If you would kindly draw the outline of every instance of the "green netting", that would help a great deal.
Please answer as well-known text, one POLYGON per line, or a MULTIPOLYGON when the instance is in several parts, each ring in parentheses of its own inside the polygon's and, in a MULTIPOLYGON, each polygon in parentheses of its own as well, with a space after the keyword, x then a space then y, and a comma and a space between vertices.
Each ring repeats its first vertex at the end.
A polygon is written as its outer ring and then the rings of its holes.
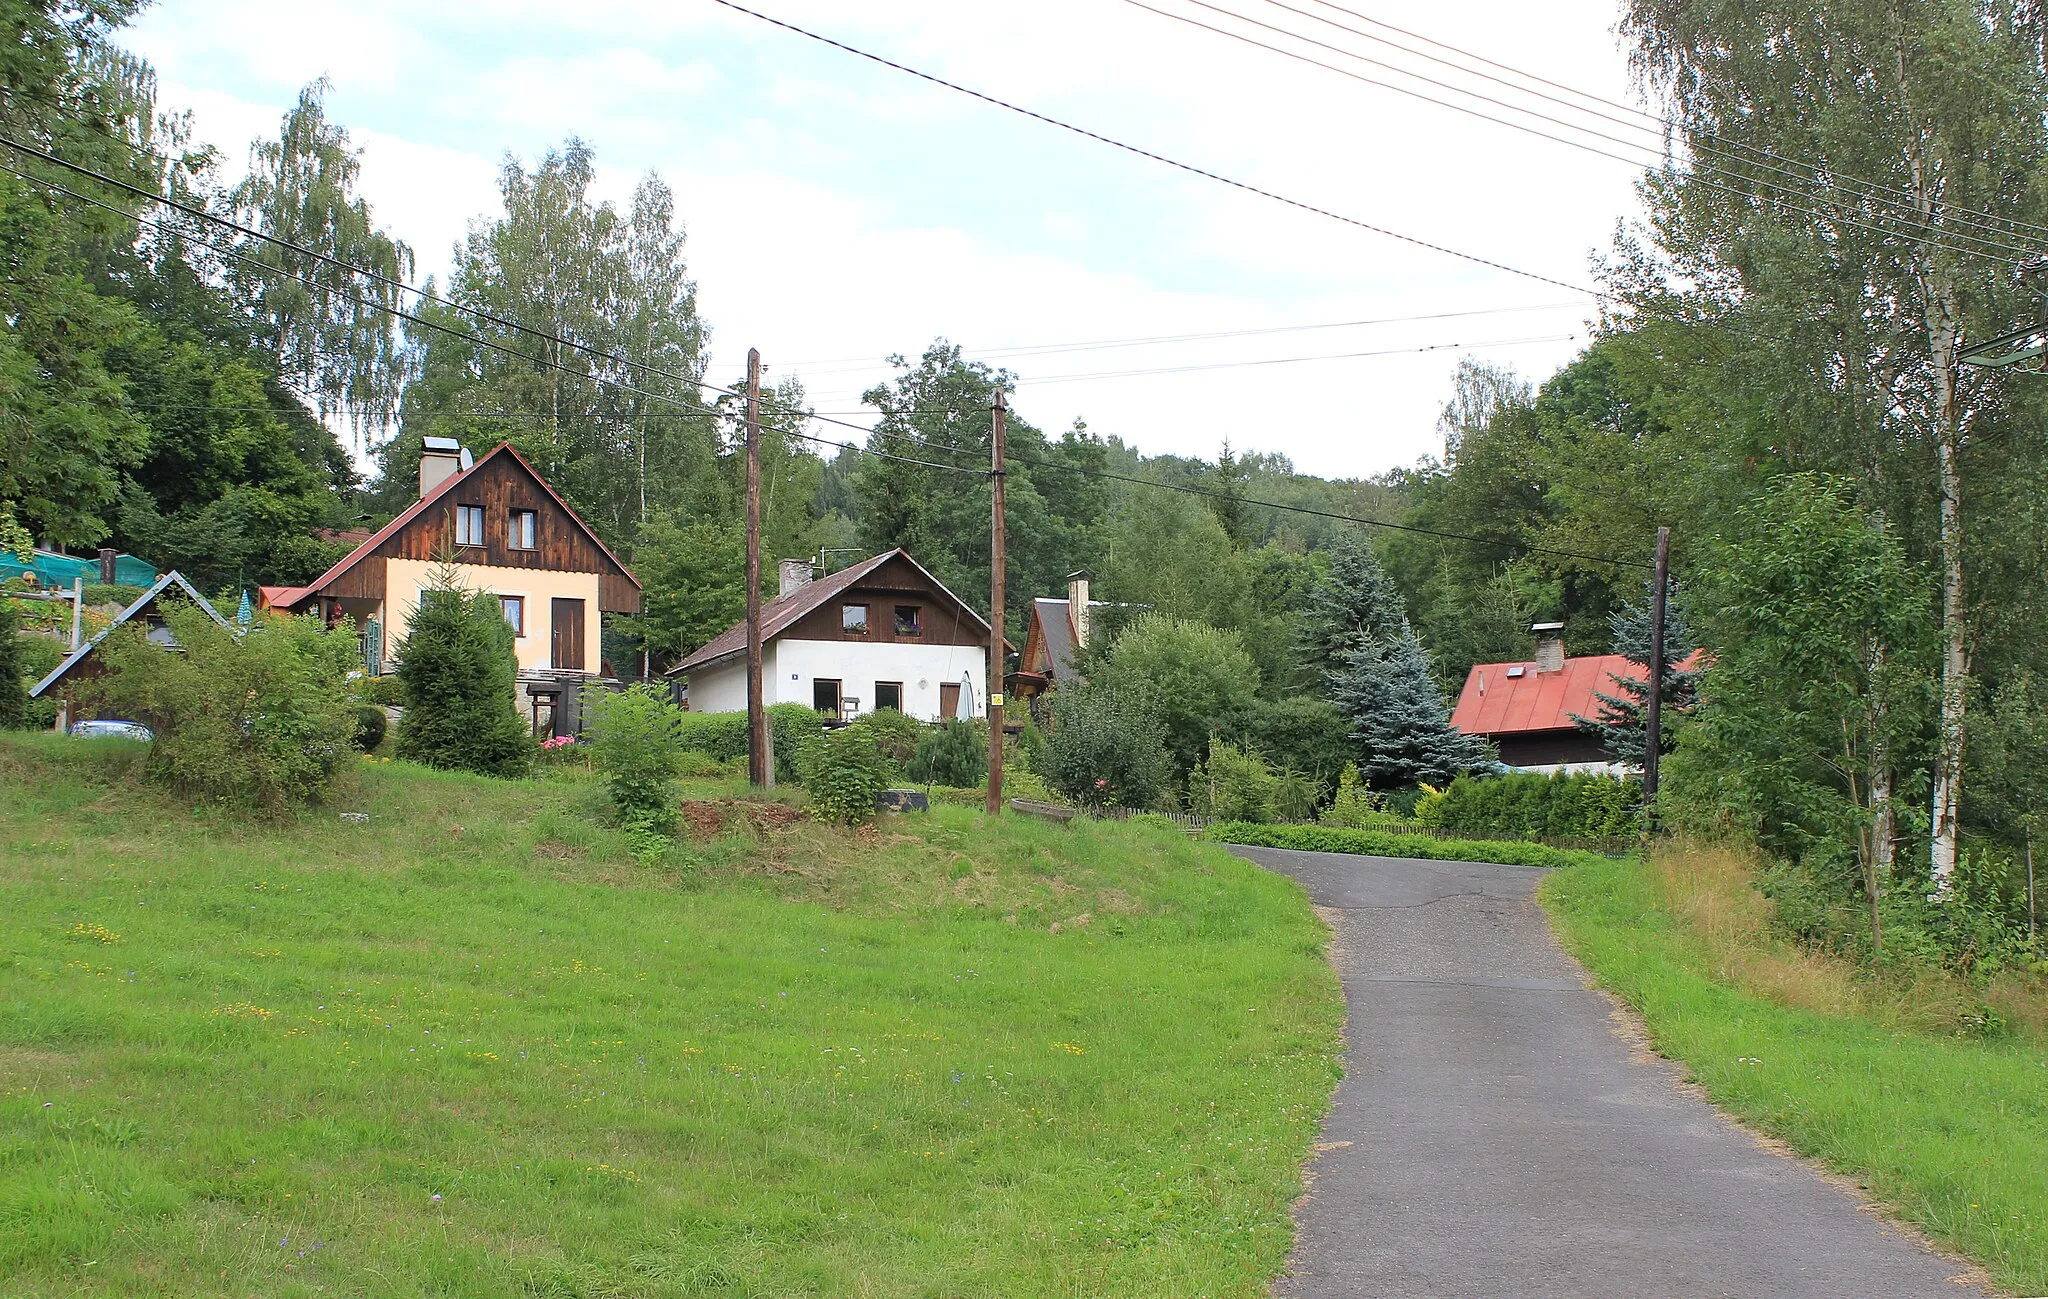
MULTIPOLYGON (((32 573, 39 584, 48 587, 70 588, 75 578, 91 586, 101 582, 98 558, 85 559, 39 550, 25 564, 12 552, 0 552, 0 581, 32 573)), ((151 585, 161 575, 151 565, 131 555, 121 554, 115 559, 115 584, 143 587, 151 585)))

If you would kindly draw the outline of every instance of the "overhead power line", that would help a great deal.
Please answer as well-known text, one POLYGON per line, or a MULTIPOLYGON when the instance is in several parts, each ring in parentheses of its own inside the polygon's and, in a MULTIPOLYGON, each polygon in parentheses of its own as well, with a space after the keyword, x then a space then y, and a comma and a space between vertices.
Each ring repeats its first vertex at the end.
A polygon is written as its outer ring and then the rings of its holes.
POLYGON ((1469 253, 1355 218, 1187 163, 1021 106, 930 74, 746 7, 731 0, 711 0, 717 4, 804 37, 952 91, 1143 158, 1303 211, 1464 261, 1606 301, 1621 302, 1616 295, 1469 253))
MULTIPOLYGON (((1306 0, 1314 4, 1477 63, 1654 124, 1659 131, 1668 130, 1713 141, 1715 145, 1813 172, 1814 181, 1830 185, 1866 187, 1918 205, 1921 197, 1898 186, 1875 181, 1714 133, 1694 130, 1676 119, 1570 86, 1370 16, 1330 0, 1306 0)), ((2020 237, 2048 237, 2048 226, 1936 199, 1929 199, 1932 209, 1950 213, 1965 223, 1996 233, 2010 233, 2020 237)), ((1281 0, 1265 2, 1404 52, 1570 107, 1569 102, 1493 77, 1471 68, 1303 11, 1281 0)), ((1620 121, 1604 113, 1596 115, 1620 121)))
MULTIPOLYGON (((1125 0, 1141 10, 1329 72, 1484 121, 1643 170, 1669 160, 1662 149, 1433 78, 1203 0, 1183 0, 1190 5, 1352 59, 1624 148, 1649 157, 1632 157, 1403 86, 1330 64, 1321 59, 1139 0, 1125 0)), ((1692 182, 1740 199, 1772 203, 1803 217, 1846 225, 1887 238, 1922 239, 1960 254, 2009 265, 2033 259, 2035 251, 1997 238, 1952 229, 1939 230, 1913 212, 1909 217, 1913 230, 1874 224, 1892 218, 1875 212, 1868 221, 1822 206, 1827 199, 1747 172, 1717 166, 1696 156, 1692 160, 1692 182), (1755 194, 1720 182, 1715 176, 1768 192, 1755 194)))
MULTIPOLYGON (((1240 501, 1243 505, 1447 540, 1631 568, 1649 568, 1645 562, 1388 522, 1276 502, 1246 498, 1184 484, 1173 484, 1039 458, 1012 454, 1005 458, 1034 467, 1205 498, 1240 501)), ((671 395, 651 392, 611 375, 587 374, 545 356, 522 352, 498 342, 442 324, 396 306, 355 295, 209 242, 206 246, 213 251, 338 296, 365 309, 379 311, 427 329, 464 340, 536 366, 567 373, 646 398, 720 419, 730 413, 671 395)), ((778 430, 785 436, 859 455, 985 479, 990 474, 987 468, 924 460, 792 430, 778 430)), ((109 178, 109 183, 215 224, 286 245, 364 277, 389 282, 388 277, 247 229, 231 221, 109 178)), ((73 199, 163 230, 167 224, 0 162, 0 170, 73 199)), ((62 165, 62 160, 0 136, 0 144, 62 165)), ((843 425, 872 435, 891 436, 886 431, 849 424, 843 425)), ((912 441, 940 453, 951 450, 912 441)), ((809 412, 789 411, 810 418, 809 412)))
MULTIPOLYGON (((1057 354, 1293 333, 1509 314, 1581 308, 1581 303, 1548 303, 1318 323, 1203 332, 1020 345, 963 351, 963 356, 974 359, 1057 354)), ((862 365, 848 369, 871 369, 878 359, 867 355, 777 363, 782 370, 804 369, 812 375, 848 372, 844 370, 811 368, 861 361, 862 365)))

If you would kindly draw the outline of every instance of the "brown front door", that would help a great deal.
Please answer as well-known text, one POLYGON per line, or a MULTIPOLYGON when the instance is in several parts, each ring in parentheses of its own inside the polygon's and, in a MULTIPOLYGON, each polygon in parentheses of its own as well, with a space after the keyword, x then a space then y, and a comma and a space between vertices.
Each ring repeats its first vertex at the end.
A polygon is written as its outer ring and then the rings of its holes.
POLYGON ((942 719, 949 720, 957 718, 959 710, 960 688, 959 683, 940 683, 940 715, 942 719))
POLYGON ((551 667, 563 670, 581 670, 585 669, 584 646, 584 601, 580 599, 553 598, 551 613, 551 667))

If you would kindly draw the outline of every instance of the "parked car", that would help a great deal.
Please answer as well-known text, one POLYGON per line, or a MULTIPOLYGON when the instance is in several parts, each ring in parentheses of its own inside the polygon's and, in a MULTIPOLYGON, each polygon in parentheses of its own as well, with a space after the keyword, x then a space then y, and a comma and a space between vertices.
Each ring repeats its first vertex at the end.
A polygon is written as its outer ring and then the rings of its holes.
POLYGON ((118 738, 146 742, 153 741, 153 734, 148 727, 132 721, 105 719, 89 719, 76 722, 69 728, 69 735, 78 738, 118 738))

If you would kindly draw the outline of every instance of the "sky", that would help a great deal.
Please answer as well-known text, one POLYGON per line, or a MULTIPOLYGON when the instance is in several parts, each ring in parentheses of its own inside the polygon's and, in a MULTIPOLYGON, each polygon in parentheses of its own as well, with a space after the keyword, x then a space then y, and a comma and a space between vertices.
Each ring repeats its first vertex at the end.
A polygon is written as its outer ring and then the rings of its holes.
MULTIPOLYGON (((1476 356, 1541 381, 1581 347, 1598 304, 1584 293, 1462 260, 1186 173, 938 87, 705 0, 630 0, 574 6, 525 0, 294 0, 157 0, 125 41, 158 69, 162 104, 192 110, 199 138, 222 147, 232 176, 312 78, 328 77, 327 111, 363 151, 362 185, 377 222, 415 248, 420 277, 443 276, 469 223, 498 213, 497 172, 509 156, 529 163, 573 136, 596 149, 601 195, 623 205, 640 175, 656 170, 674 187, 712 352, 709 380, 730 385, 758 346, 772 379, 800 376, 816 410, 866 421, 859 394, 940 337, 1018 376, 1017 414, 1053 434, 1079 421, 1149 452, 1214 457, 1220 446, 1284 454, 1304 473, 1369 476, 1442 451, 1436 422, 1459 357, 1476 356)), ((748 7, 967 87, 1339 215, 1579 287, 1593 285, 1592 262, 1635 211, 1635 169, 1178 22, 1154 9, 1224 26, 1361 75, 1451 97, 1394 72, 1222 17, 1202 0, 905 1, 860 7, 818 0, 752 0, 748 7)), ((1345 8, 1589 93, 1634 105, 1612 0, 1456 0, 1435 7, 1343 0, 1345 8)), ((1214 0, 1219 5, 1398 66, 1500 94, 1498 89, 1301 16, 1310 12, 1361 27, 1320 0, 1214 0)))

